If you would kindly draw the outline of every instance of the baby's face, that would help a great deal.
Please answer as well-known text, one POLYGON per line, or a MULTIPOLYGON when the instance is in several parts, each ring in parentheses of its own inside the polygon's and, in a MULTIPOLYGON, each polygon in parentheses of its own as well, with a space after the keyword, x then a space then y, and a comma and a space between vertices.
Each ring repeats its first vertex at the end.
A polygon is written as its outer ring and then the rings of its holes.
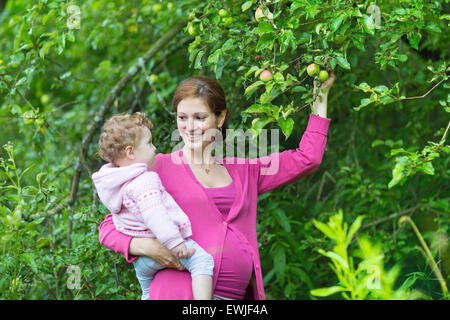
POLYGON ((145 127, 142 129, 143 131, 140 142, 139 143, 134 150, 135 157, 134 162, 136 163, 140 162, 141 163, 146 163, 150 169, 154 165, 155 159, 155 154, 156 148, 152 142, 152 135, 149 129, 145 127))

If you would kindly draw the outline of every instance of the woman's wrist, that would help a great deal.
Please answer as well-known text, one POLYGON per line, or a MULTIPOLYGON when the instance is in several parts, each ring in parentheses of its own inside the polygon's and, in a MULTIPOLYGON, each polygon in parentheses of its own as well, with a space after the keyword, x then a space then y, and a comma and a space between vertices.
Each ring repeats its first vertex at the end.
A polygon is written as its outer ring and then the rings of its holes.
POLYGON ((147 256, 151 257, 152 254, 153 256, 154 250, 152 250, 151 241, 153 239, 147 238, 143 238, 133 237, 131 241, 130 242, 129 248, 129 252, 131 255, 138 256, 147 256))
POLYGON ((326 93, 320 93, 316 98, 316 99, 313 104, 312 109, 313 113, 316 115, 326 118, 327 116, 327 107, 328 91, 324 92, 326 93))

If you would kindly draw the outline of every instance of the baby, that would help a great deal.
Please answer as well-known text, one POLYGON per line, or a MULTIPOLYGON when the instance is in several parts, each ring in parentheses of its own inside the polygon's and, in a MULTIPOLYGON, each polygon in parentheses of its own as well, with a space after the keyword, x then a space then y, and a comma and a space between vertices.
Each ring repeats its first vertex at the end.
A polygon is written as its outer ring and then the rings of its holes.
MULTIPOLYGON (((213 258, 195 242, 189 238, 192 234, 190 222, 187 216, 164 188, 157 173, 150 170, 155 162, 155 147, 152 142, 151 130, 154 125, 140 112, 133 114, 122 114, 113 116, 104 124, 99 142, 100 157, 109 163, 102 166, 99 171, 91 175, 100 199, 113 215, 113 221, 117 230, 125 234, 135 237, 155 237, 175 255, 191 274, 194 299, 199 300, 208 300, 212 298, 212 280, 214 264, 213 258)), ((142 288, 142 300, 148 300, 150 284, 156 272, 165 267, 148 257, 143 256, 133 262, 139 282, 142 288)))

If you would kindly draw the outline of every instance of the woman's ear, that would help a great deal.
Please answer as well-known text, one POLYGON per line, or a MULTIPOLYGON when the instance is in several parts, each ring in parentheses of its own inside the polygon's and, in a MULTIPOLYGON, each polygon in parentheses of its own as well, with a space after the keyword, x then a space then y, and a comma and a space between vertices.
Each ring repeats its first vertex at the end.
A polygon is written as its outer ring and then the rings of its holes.
POLYGON ((126 158, 128 158, 130 160, 134 160, 135 158, 135 156, 134 151, 132 146, 127 146, 125 149, 125 154, 126 158))
POLYGON ((228 110, 224 109, 225 110, 222 110, 218 118, 219 121, 218 126, 220 128, 222 127, 225 121, 228 110))

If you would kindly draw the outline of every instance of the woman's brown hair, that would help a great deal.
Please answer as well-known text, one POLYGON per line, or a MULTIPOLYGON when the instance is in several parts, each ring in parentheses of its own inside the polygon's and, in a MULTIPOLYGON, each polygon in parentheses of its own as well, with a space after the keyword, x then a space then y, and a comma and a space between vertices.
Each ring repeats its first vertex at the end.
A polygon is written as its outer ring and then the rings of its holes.
POLYGON ((223 110, 227 110, 224 122, 222 128, 222 135, 224 140, 226 137, 227 122, 229 111, 226 104, 226 99, 224 91, 218 82, 214 79, 202 76, 195 76, 197 77, 192 77, 185 80, 176 88, 173 98, 173 104, 175 112, 177 112, 177 108, 180 101, 184 99, 193 97, 202 99, 215 115, 219 116, 223 110))

